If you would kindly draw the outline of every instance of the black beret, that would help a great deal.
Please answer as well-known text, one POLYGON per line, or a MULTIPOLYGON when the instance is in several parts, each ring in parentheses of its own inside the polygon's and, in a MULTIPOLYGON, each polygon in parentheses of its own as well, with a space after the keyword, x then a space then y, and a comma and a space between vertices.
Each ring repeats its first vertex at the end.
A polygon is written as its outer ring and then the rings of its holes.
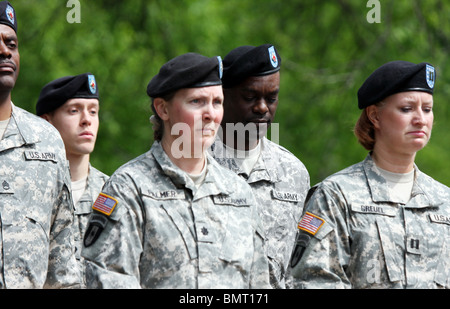
POLYGON ((220 56, 212 57, 211 58, 195 53, 186 53, 170 60, 161 67, 159 73, 152 78, 147 87, 147 95, 153 98, 159 97, 183 88, 194 88, 220 85, 222 84, 221 77, 222 79, 223 68, 222 61, 220 56))
POLYGON ((366 107, 377 103, 389 96, 400 92, 413 91, 420 91, 432 94, 436 78, 436 73, 435 69, 431 64, 425 63, 416 64, 405 61, 392 61, 383 65, 374 71, 366 80, 357 92, 358 102, 358 106, 361 110, 366 107))
POLYGON ((3 24, 8 26, 14 29, 14 30, 17 34, 17 23, 15 11, 11 4, 7 1, 0 1, 0 24, 3 24))
POLYGON ((234 49, 227 54, 224 58, 224 69, 223 84, 224 88, 228 88, 238 84, 250 76, 260 76, 272 74, 278 72, 281 66, 281 59, 275 47, 270 44, 265 44, 256 47, 252 46, 241 46, 234 49))
POLYGON ((49 83, 43 87, 36 105, 36 114, 40 116, 41 115, 52 111, 63 105, 68 100, 74 98, 88 98, 99 99, 98 89, 95 76, 90 73, 86 73, 74 76, 68 76, 57 79, 49 83))

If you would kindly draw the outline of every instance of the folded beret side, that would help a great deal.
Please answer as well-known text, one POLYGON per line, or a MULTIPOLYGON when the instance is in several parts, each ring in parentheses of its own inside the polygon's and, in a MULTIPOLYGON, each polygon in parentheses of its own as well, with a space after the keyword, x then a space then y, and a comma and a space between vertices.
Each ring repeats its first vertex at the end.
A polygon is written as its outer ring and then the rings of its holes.
POLYGON ((392 61, 383 65, 374 71, 365 81, 359 89, 357 93, 358 101, 358 107, 361 109, 379 102, 385 98, 396 93, 408 91, 421 91, 433 94, 434 85, 436 77, 436 73, 433 66, 425 62, 417 64, 405 61, 392 61))
POLYGON ((17 33, 17 23, 16 14, 14 9, 11 4, 7 1, 0 1, 0 24, 2 24, 6 25, 10 27, 17 33))
POLYGON ((246 45, 237 47, 228 53, 224 58, 224 69, 223 84, 224 88, 232 87, 240 83, 247 78, 251 76, 260 76, 272 74, 278 72, 281 67, 281 58, 274 46, 270 44, 265 44, 258 46, 254 46, 246 45))
POLYGON ((153 98, 160 97, 164 95, 183 88, 193 88, 219 85, 223 84, 221 80, 223 67, 221 58, 219 56, 210 58, 196 53, 188 53, 176 57, 170 60, 160 68, 159 73, 151 79, 147 87, 147 95, 153 98))
POLYGON ((99 99, 98 89, 94 75, 90 73, 86 73, 78 75, 62 77, 48 83, 42 89, 36 105, 36 113, 38 116, 52 111, 63 105, 68 100, 74 98, 88 98, 99 99))

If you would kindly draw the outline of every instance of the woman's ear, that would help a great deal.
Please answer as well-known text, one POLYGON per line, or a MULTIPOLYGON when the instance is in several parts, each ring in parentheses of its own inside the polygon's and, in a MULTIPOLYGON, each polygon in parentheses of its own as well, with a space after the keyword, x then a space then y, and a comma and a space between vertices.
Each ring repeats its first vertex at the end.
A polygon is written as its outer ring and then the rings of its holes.
POLYGON ((153 102, 153 107, 154 105, 155 110, 158 115, 163 121, 167 121, 169 118, 169 113, 167 107, 168 102, 166 101, 162 98, 155 98, 153 102))
POLYGON ((378 106, 374 105, 369 105, 371 106, 366 107, 366 114, 369 120, 371 121, 375 128, 379 128, 379 110, 378 106))

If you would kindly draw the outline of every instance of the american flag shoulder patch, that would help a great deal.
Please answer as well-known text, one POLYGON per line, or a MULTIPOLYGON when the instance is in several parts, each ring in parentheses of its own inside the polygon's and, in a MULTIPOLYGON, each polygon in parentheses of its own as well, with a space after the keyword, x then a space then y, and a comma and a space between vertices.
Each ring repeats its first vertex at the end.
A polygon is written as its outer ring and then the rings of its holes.
POLYGON ((110 196, 103 193, 100 193, 92 207, 94 211, 95 210, 98 211, 108 216, 112 213, 114 209, 118 202, 116 199, 110 196))
POLYGON ((307 211, 298 224, 298 229, 305 231, 313 235, 315 235, 323 225, 326 221, 321 218, 308 212, 307 211))

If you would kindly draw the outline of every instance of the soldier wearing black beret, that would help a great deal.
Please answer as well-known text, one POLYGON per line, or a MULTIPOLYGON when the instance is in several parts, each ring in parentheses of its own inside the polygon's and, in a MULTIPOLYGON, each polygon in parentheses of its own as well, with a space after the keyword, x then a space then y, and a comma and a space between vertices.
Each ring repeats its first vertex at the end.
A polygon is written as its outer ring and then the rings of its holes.
POLYGON ((19 75, 20 67, 20 57, 18 44, 16 11, 9 1, 0 1, 0 148, 0 183, 1 231, 0 246, 2 250, 0 281, 0 288, 18 289, 61 288, 80 287, 79 269, 75 258, 72 235, 73 215, 73 207, 70 195, 70 179, 63 141, 55 128, 44 120, 14 104, 11 100, 12 93, 19 75))
POLYGON ((430 139, 434 120, 433 109, 433 95, 436 79, 435 67, 428 63, 417 64, 404 61, 393 61, 380 66, 365 80, 358 92, 358 105, 363 111, 354 131, 359 141, 369 152, 364 160, 332 175, 311 189, 303 216, 298 225, 299 231, 291 263, 296 284, 303 288, 334 288, 377 289, 408 288, 423 289, 450 288, 449 274, 442 275, 442 269, 448 269, 449 254, 447 237, 450 230, 450 188, 422 172, 415 163, 417 152, 425 147, 430 139))
MULTIPOLYGON (((11 4, 7 1, 0 1, 0 25, 4 31, 2 31, 3 36, 2 39, 4 45, 10 47, 0 59, 0 84, 4 86, 9 90, 12 90, 18 77, 20 69, 20 58, 18 46, 17 27, 17 20, 15 11, 11 4)), ((10 116, 10 112, 6 112, 7 116, 10 116)), ((9 104, 9 100, 7 98, 7 105, 9 104)), ((11 109, 8 106, 7 109, 11 109)), ((1 116, 1 110, 0 112, 0 118, 1 116)))
POLYGON ((290 287, 291 278, 287 272, 287 268, 295 237, 295 225, 301 213, 303 202, 310 185, 309 174, 302 162, 286 149, 271 141, 265 137, 268 128, 272 123, 277 109, 280 84, 281 57, 276 48, 271 43, 258 46, 239 46, 228 53, 224 58, 224 74, 223 78, 224 96, 224 117, 221 124, 223 135, 219 137, 211 147, 213 155, 220 164, 230 169, 247 181, 251 187, 259 206, 258 211, 263 221, 264 235, 266 239, 266 254, 269 260, 271 285, 275 288, 290 287))
POLYGON ((427 93, 431 95, 433 94, 436 76, 435 68, 430 63, 422 63, 416 64, 406 61, 392 61, 381 66, 372 73, 365 81, 357 92, 358 106, 360 109, 364 109, 359 120, 356 125, 355 129, 355 133, 360 143, 368 150, 372 150, 375 142, 374 137, 374 130, 372 122, 367 117, 367 113, 366 108, 373 105, 379 105, 386 98, 397 93, 402 93, 412 91, 427 93))
POLYGON ((215 139, 223 115, 222 62, 220 57, 208 57, 194 53, 187 53, 174 58, 164 64, 148 84, 147 93, 151 99, 154 115, 152 120, 158 127, 154 142, 149 151, 123 165, 107 181, 94 205, 94 213, 84 241, 83 254, 87 262, 88 288, 219 288, 247 289, 252 288, 269 288, 267 260, 264 253, 259 220, 255 213, 256 204, 250 188, 243 180, 230 171, 222 167, 208 154, 207 149, 215 139))
POLYGON ((94 75, 90 73, 84 73, 78 75, 61 77, 46 84, 42 89, 36 105, 36 113, 49 122, 59 131, 64 142, 66 153, 70 168, 72 196, 75 212, 73 228, 76 249, 76 257, 82 272, 82 287, 85 287, 84 268, 81 256, 82 243, 94 200, 100 192, 108 176, 94 167, 90 163, 90 156, 95 147, 99 126, 99 111, 100 107, 98 86, 94 75))
POLYGON ((150 119, 153 125, 154 137, 155 140, 161 140, 163 133, 162 121, 155 109, 153 102, 155 98, 163 98, 169 100, 176 91, 183 88, 198 88, 208 86, 222 85, 223 65, 222 60, 219 56, 210 58, 196 53, 187 53, 172 59, 161 67, 159 73, 152 78, 148 84, 147 89, 147 94, 152 100, 152 109, 154 114, 150 119))

